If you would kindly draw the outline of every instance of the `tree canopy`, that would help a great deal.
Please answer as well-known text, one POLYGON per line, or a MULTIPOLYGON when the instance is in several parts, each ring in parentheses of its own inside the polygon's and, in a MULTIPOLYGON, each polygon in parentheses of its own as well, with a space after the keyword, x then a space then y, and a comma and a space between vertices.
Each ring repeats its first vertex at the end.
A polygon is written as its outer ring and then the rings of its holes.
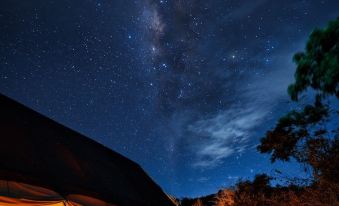
POLYGON ((277 160, 287 161, 291 158, 295 158, 297 161, 311 165, 313 169, 313 173, 315 178, 321 177, 339 182, 339 121, 338 116, 339 112, 337 106, 339 94, 339 18, 328 23, 327 28, 314 30, 309 37, 304 52, 295 53, 293 60, 296 64, 295 81, 288 88, 288 93, 292 101, 299 102, 302 95, 310 96, 313 102, 306 105, 301 109, 297 110, 293 110, 281 117, 276 126, 272 130, 268 131, 262 139, 258 149, 261 153, 269 153, 273 162, 277 160), (325 126, 330 123, 330 126, 325 126))

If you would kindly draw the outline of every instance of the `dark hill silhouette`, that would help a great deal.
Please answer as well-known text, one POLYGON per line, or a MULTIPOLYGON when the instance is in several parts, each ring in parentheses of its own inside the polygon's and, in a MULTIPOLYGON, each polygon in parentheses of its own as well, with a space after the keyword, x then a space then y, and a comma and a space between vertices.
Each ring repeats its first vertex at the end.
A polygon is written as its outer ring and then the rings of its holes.
POLYGON ((0 94, 0 179, 15 181, 47 188, 57 192, 61 195, 66 196, 72 194, 80 194, 92 197, 118 205, 125 206, 137 205, 142 206, 173 206, 172 202, 156 183, 147 175, 139 165, 102 145, 22 105, 0 94))

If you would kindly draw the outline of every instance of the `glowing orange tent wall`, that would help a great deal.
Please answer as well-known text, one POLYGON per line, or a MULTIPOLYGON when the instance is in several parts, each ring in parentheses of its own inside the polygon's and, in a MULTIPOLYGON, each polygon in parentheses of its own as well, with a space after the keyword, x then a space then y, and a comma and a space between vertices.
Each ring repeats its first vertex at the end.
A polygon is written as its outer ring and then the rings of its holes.
POLYGON ((15 205, 26 206, 79 206, 114 206, 103 201, 90 197, 82 195, 78 195, 74 194, 63 197, 57 193, 51 190, 23 183, 20 183, 12 181, 0 180, 0 206, 11 206, 15 205))

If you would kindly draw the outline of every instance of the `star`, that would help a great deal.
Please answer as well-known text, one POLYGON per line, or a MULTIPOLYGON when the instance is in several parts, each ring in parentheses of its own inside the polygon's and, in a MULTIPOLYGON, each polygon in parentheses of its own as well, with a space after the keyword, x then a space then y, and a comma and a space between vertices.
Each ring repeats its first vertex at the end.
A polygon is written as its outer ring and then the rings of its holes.
MULTIPOLYGON (((14 18, 9 12, 0 12, 0 46, 0 79, 0 91, 77 131, 86 135, 136 162, 168 193, 177 197, 204 195, 215 193, 222 185, 231 186, 224 179, 252 178, 258 170, 258 161, 262 164, 263 172, 270 171, 273 167, 266 156, 261 156, 253 150, 265 133, 265 128, 271 128, 282 113, 289 109, 295 109, 294 104, 288 102, 286 88, 293 78, 294 65, 290 62, 293 54, 302 50, 306 37, 314 28, 323 26, 337 12, 339 1, 333 0, 321 1, 250 1, 244 5, 234 1, 215 0, 211 1, 197 0, 186 0, 170 1, 166 0, 102 1, 45 1, 40 6, 39 1, 32 1, 29 5, 21 1, 0 1, 0 8, 4 11, 17 11, 14 18), (196 181, 199 177, 211 177, 202 188, 196 181), (180 188, 171 182, 180 182, 180 188)), ((286 168, 291 173, 299 171, 286 168)))

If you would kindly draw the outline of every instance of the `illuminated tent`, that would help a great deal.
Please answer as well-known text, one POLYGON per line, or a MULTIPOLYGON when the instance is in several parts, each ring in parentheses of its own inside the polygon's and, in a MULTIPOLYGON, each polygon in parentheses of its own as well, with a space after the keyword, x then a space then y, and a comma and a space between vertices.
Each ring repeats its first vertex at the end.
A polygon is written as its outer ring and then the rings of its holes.
POLYGON ((174 206, 170 199, 137 164, 100 144, 47 118, 28 108, 0 94, 0 206, 7 206, 15 205, 32 206, 44 205, 63 206, 145 206, 174 206))
POLYGON ((0 206, 11 206, 15 205, 26 206, 81 206, 85 205, 92 206, 113 206, 113 204, 106 203, 106 202, 98 199, 82 195, 69 195, 65 198, 55 192, 51 190, 40 187, 18 182, 5 180, 0 180, 0 206))

